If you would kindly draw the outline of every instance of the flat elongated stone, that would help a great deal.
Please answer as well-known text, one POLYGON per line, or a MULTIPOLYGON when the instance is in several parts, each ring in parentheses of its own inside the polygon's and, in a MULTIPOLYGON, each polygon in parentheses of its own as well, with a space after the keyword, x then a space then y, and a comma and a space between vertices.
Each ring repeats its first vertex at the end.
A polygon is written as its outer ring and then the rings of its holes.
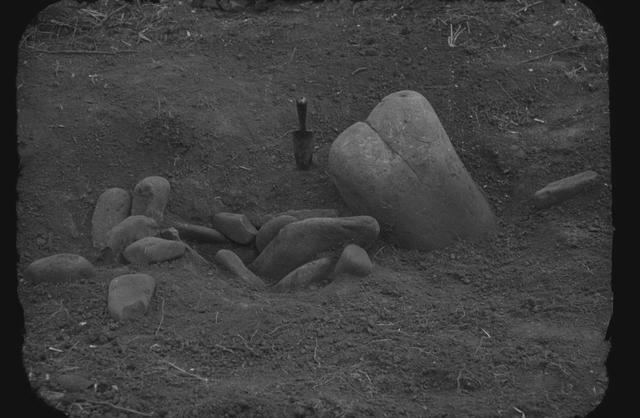
POLYGON ((94 267, 88 260, 81 256, 74 254, 62 253, 39 259, 31 263, 25 270, 23 274, 26 280, 38 283, 44 282, 55 283, 70 282, 93 277, 95 273, 94 267))
POLYGON ((213 226, 225 236, 236 243, 243 244, 250 244, 255 238, 258 232, 249 220, 246 215, 242 214, 229 213, 225 212, 219 212, 214 215, 212 219, 213 226))
POLYGON ((292 271, 274 285, 272 289, 279 292, 292 291, 306 288, 314 284, 319 283, 328 278, 333 266, 333 261, 328 257, 324 257, 305 264, 292 271))
POLYGON ((575 175, 550 183, 535 193, 533 197, 534 205, 538 208, 545 208, 562 202, 584 191, 595 183, 599 175, 593 171, 585 171, 575 175))
POLYGON ((250 286, 255 289, 264 289, 265 284, 262 279, 249 270, 242 261, 232 250, 222 249, 216 253, 215 260, 250 286))
POLYGON ((230 241, 223 234, 215 229, 203 226, 183 223, 176 223, 174 226, 177 230, 183 239, 204 243, 227 243, 230 241))
POLYGON ((264 249, 250 266, 251 270, 270 283, 275 283, 296 268, 318 257, 320 253, 329 250, 339 248, 349 243, 355 243, 361 246, 365 247, 374 242, 379 233, 379 225, 374 218, 367 216, 358 216, 356 217, 326 218, 311 218, 290 223, 284 226, 276 236, 264 249))
POLYGON ((142 316, 147 312, 151 299, 155 291, 156 283, 154 278, 145 274, 128 274, 114 278, 110 283, 108 297, 108 311, 114 319, 121 321, 132 319, 142 316))
POLYGON ((183 242, 154 237, 146 237, 132 243, 126 247, 123 253, 124 258, 131 263, 136 264, 144 264, 157 263, 171 260, 184 256, 187 247, 183 242))
POLYGON ((369 275, 373 269, 373 265, 366 251, 362 248, 353 244, 351 244, 345 247, 335 267, 334 274, 340 274, 345 273, 363 277, 369 275))
POLYGON ((337 209, 323 208, 318 209, 303 209, 289 210, 273 214, 264 215, 263 217, 259 218, 259 224, 255 224, 261 228, 269 221, 277 217, 284 216, 291 216, 299 220, 311 218, 338 217, 339 215, 337 209))
POLYGON ((128 217, 110 230, 108 234, 107 247, 111 249, 114 254, 119 254, 130 244, 138 240, 148 236, 153 236, 158 233, 160 229, 156 221, 152 218, 140 215, 134 215, 128 217))
POLYGON ((151 176, 142 180, 134 187, 132 200, 131 215, 142 215, 150 217, 160 223, 163 221, 164 211, 169 198, 170 188, 170 183, 165 178, 158 176, 151 176))
POLYGON ((131 196, 126 190, 119 188, 111 188, 104 191, 98 199, 92 217, 92 238, 94 247, 101 249, 107 247, 107 234, 113 227, 128 217, 130 213, 131 205, 131 196))
POLYGON ((277 235, 281 228, 290 223, 297 221, 298 219, 292 216, 288 215, 281 215, 273 218, 264 224, 260 229, 256 237, 256 248, 260 253, 276 235, 277 235))

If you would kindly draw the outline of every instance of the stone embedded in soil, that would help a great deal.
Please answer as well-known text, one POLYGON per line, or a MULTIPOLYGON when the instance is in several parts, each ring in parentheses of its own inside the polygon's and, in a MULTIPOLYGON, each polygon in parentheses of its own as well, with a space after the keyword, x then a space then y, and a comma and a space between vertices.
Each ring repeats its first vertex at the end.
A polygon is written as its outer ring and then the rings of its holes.
POLYGON ((306 288, 314 284, 318 284, 328 278, 334 263, 332 259, 328 257, 324 257, 305 264, 292 271, 274 285, 272 289, 279 292, 292 291, 306 288))
POLYGON ((70 392, 79 392, 85 390, 94 385, 94 381, 90 380, 83 376, 78 374, 63 374, 55 377, 55 382, 63 389, 70 392))
POLYGON ((86 259, 80 255, 65 253, 61 253, 39 259, 31 263, 25 270, 23 274, 26 280, 38 283, 42 282, 55 283, 70 282, 93 277, 95 274, 94 266, 86 259))
POLYGON ((114 278, 110 283, 108 297, 108 311, 114 319, 121 321, 132 319, 142 316, 147 312, 151 299, 155 291, 156 283, 154 278, 145 274, 128 274, 114 278))
POLYGON ((129 245, 134 242, 145 237, 156 235, 160 229, 156 221, 152 218, 141 215, 134 215, 128 217, 121 222, 109 231, 108 235, 107 246, 112 250, 114 254, 119 254, 129 245))
POLYGON ((322 252, 341 247, 352 242, 365 248, 376 240, 380 230, 377 220, 369 216, 357 216, 355 217, 325 218, 311 218, 294 222, 284 226, 276 236, 264 249, 250 266, 251 270, 271 283, 277 282, 294 269, 314 259, 322 252))
POLYGON ((539 209, 548 207, 559 203, 577 195, 593 185, 598 177, 597 173, 589 170, 577 174, 548 184, 543 188, 539 190, 534 194, 533 199, 534 205, 539 209))
POLYGON ((169 198, 170 188, 170 183, 165 178, 158 176, 151 176, 142 180, 134 187, 131 210, 131 215, 142 215, 150 217, 154 219, 159 223, 163 222, 164 212, 169 198))
POLYGON ((374 216, 389 233, 390 240, 403 247, 430 250, 441 248, 459 239, 481 238, 493 232, 496 225, 495 217, 485 197, 464 167, 430 103, 419 93, 412 91, 399 91, 385 97, 372 111, 365 122, 357 122, 340 134, 332 144, 329 154, 329 173, 340 194, 353 213, 374 216))
POLYGON ((157 237, 145 237, 127 246, 123 253, 124 258, 129 262, 133 264, 144 264, 157 263, 171 260, 184 256, 187 247, 183 242, 179 241, 169 240, 157 237))
POLYGON ((181 237, 187 240, 190 240, 202 243, 227 243, 230 241, 224 235, 215 229, 202 226, 183 223, 176 223, 174 226, 178 231, 181 237))
POLYGON ((335 267, 334 272, 335 275, 345 273, 357 276, 364 277, 370 274, 373 269, 373 265, 366 251, 362 248, 354 244, 350 244, 345 247, 335 267))
POLYGON ((213 216, 212 222, 215 229, 219 231, 225 236, 234 242, 245 245, 253 242, 258 232, 245 214, 239 214, 223 212, 219 212, 213 216))
POLYGON ((260 228, 256 237, 256 248, 260 253, 276 235, 277 235, 281 228, 290 223, 294 222, 298 220, 296 217, 288 215, 283 215, 272 218, 268 221, 260 228))
POLYGON ((220 249, 215 256, 215 260, 246 283, 255 289, 261 289, 265 287, 264 281, 247 268, 240 258, 233 251, 226 249, 220 249))
POLYGON ((104 191, 98 198, 92 217, 92 238, 94 247, 101 249, 107 246, 107 234, 113 227, 129 216, 131 208, 131 196, 126 190, 119 188, 111 188, 104 191))

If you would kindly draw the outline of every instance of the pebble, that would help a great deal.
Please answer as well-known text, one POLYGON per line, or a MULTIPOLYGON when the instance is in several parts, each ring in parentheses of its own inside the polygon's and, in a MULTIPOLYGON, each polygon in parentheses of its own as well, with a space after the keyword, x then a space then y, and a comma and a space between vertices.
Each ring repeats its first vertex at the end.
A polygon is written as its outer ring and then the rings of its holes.
POLYGON ((155 291, 156 283, 154 278, 145 274, 128 274, 114 278, 110 283, 108 297, 108 311, 113 318, 120 321, 137 318, 146 314, 152 297, 155 291))
POLYGON ((100 249, 106 247, 107 243, 107 234, 112 228, 130 215, 131 205, 131 195, 125 190, 117 187, 105 190, 98 198, 92 217, 92 238, 94 247, 100 249))
POLYGON ((80 255, 65 253, 61 253, 39 259, 31 263, 25 270, 23 274, 25 280, 37 283, 45 282, 52 283, 72 282, 93 277, 95 274, 94 266, 86 259, 80 255))
POLYGON ((214 227, 230 240, 243 245, 252 243, 254 241, 258 231, 244 214, 239 214, 223 212, 219 212, 213 216, 212 222, 214 227))
POLYGON ((144 215, 153 218, 158 222, 162 222, 166 205, 168 201, 170 190, 170 185, 169 181, 162 177, 158 176, 151 176, 142 180, 134 187, 131 210, 131 215, 144 215))
POLYGON ((90 380, 83 376, 78 374, 64 374, 56 377, 55 380, 58 385, 65 390, 71 392, 79 392, 85 390, 94 385, 94 381, 90 380))
POLYGON ((593 185, 598 177, 597 173, 589 170, 577 174, 551 183, 536 192, 533 197, 533 201, 536 208, 540 209, 549 207, 560 203, 584 191, 588 188, 593 185))
POLYGON ((321 282, 328 277, 333 266, 333 260, 328 257, 324 257, 305 264, 292 271, 279 281, 272 287, 273 290, 281 292, 292 291, 306 288, 317 283, 321 282))
POLYGON ((107 243, 107 247, 111 249, 114 254, 119 254, 129 245, 134 242, 145 237, 156 235, 160 229, 156 221, 152 218, 141 215, 132 215, 125 219, 109 231, 107 243))
POLYGON ((366 251, 362 248, 354 244, 350 244, 345 247, 335 267, 334 274, 340 274, 345 273, 363 277, 367 276, 373 271, 373 265, 366 251))
POLYGON ((157 237, 145 237, 127 246, 123 253, 124 258, 129 262, 133 264, 144 264, 157 263, 171 260, 184 256, 186 249, 186 245, 180 241, 169 240, 157 237))
POLYGON ((232 250, 222 249, 215 254, 215 260, 250 286, 255 289, 264 289, 265 284, 262 279, 249 270, 238 256, 232 250))

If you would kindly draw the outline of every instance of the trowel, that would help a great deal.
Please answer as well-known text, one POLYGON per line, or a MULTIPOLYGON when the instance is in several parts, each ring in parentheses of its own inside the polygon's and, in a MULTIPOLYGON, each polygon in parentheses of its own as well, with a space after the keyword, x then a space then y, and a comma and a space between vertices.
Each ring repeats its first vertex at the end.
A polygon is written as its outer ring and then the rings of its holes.
POLYGON ((313 155, 315 143, 314 144, 313 132, 306 130, 307 101, 305 97, 302 97, 296 100, 296 105, 299 123, 299 130, 293 132, 293 143, 294 155, 297 167, 301 170, 306 170, 310 168, 312 164, 313 155))

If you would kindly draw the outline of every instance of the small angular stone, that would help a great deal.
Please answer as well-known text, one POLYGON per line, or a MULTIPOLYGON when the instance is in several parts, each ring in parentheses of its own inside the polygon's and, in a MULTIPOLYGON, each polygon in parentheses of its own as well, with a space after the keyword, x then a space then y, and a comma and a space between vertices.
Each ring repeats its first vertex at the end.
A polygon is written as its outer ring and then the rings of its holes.
POLYGON ((344 273, 362 277, 369 275, 373 269, 372 263, 366 251, 362 248, 354 244, 350 244, 345 247, 336 265, 334 273, 336 275, 344 273))
POLYGON ((137 318, 146 314, 151 299, 155 291, 156 283, 154 278, 145 274, 128 274, 114 278, 110 283, 108 297, 108 311, 114 319, 121 321, 137 318))

